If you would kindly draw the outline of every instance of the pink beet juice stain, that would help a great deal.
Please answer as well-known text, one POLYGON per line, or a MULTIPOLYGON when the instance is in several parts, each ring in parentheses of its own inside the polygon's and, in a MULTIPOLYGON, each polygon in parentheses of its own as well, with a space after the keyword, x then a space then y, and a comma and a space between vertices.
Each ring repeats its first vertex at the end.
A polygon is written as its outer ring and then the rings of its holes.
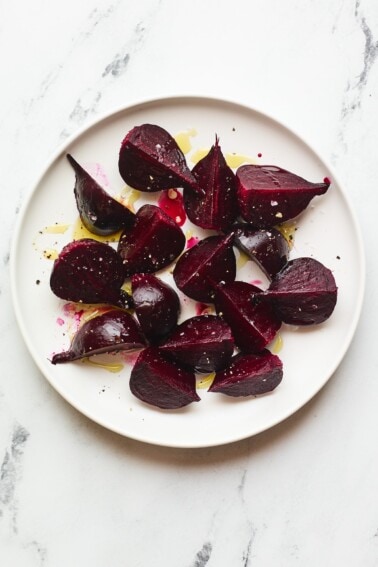
POLYGON ((79 310, 77 310, 77 306, 73 303, 68 303, 63 306, 63 314, 67 317, 71 319, 75 324, 77 329, 79 328, 84 311, 83 309, 79 310))
POLYGON ((260 158, 262 157, 262 153, 260 152, 256 155, 260 158))
POLYGON ((196 245, 199 241, 199 238, 195 236, 193 236, 188 239, 186 244, 186 248, 189 249, 196 245))
POLYGON ((203 315, 207 313, 209 308, 209 305, 204 303, 197 303, 195 307, 197 317, 198 316, 203 315))
POLYGON ((250 280, 250 284, 257 286, 259 286, 264 283, 259 279, 255 279, 251 281, 250 280))
POLYGON ((108 177, 104 169, 101 164, 97 163, 89 163, 85 165, 85 169, 98 184, 104 188, 109 188, 110 184, 108 177))
POLYGON ((184 207, 183 201, 183 197, 181 193, 175 189, 169 189, 162 192, 158 200, 158 206, 175 221, 178 226, 182 226, 185 222, 186 218, 186 213, 184 207))
POLYGON ((64 320, 60 317, 58 317, 56 321, 56 322, 59 326, 63 326, 64 324, 64 320))
POLYGON ((123 361, 127 364, 131 366, 134 366, 137 360, 140 353, 140 351, 134 351, 130 352, 120 352, 120 355, 123 361))

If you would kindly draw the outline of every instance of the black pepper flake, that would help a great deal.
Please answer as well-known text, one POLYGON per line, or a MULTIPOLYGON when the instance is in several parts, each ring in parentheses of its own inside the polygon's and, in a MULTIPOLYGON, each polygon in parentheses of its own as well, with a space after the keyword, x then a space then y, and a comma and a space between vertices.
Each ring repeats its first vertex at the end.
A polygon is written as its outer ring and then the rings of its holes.
POLYGON ((341 258, 338 254, 336 257, 339 261, 341 258))
POLYGON ((37 279, 35 283, 37 284, 35 285, 39 285, 41 283, 39 279, 37 279))
POLYGON ((235 127, 233 127, 232 130, 234 133, 236 131, 235 127))

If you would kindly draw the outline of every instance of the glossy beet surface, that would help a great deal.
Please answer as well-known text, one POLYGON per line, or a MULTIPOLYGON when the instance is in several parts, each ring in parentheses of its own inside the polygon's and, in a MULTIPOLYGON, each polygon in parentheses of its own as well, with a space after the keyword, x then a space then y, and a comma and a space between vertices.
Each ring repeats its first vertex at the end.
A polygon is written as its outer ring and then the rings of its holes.
POLYGON ((255 297, 260 295, 261 290, 253 285, 240 281, 236 281, 228 284, 216 286, 214 300, 217 312, 224 318, 231 328, 236 345, 244 352, 248 353, 252 353, 260 351, 273 340, 282 323, 268 302, 255 302, 255 297))
POLYGON ((146 343, 139 326, 135 320, 129 313, 117 309, 109 311, 84 323, 75 335, 73 339, 69 350, 58 354, 54 355, 51 362, 55 364, 67 362, 99 354, 123 350, 135 350, 143 348, 146 343))
POLYGON ((106 303, 127 308, 132 306, 132 298, 120 288, 124 282, 124 267, 121 259, 115 250, 108 245, 91 239, 82 239, 70 243, 64 247, 54 263, 50 279, 50 287, 54 294, 63 300, 86 303, 106 303))
POLYGON ((179 298, 175 290, 166 283, 151 274, 137 274, 132 276, 131 280, 132 284, 132 295, 136 313, 138 320, 145 335, 152 343, 160 340, 171 332, 177 323, 180 310, 180 303, 179 298))
POLYGON ((266 229, 255 229, 247 225, 244 226, 240 225, 234 231, 234 242, 236 246, 250 257, 263 271, 267 276, 270 279, 285 266, 288 260, 289 250, 289 244, 282 234, 276 228, 266 229))
POLYGON ((164 353, 172 356, 187 367, 197 372, 202 372, 207 373, 224 368, 231 358, 234 348, 234 341, 232 336, 230 327, 220 317, 212 315, 204 315, 195 317, 188 319, 178 326, 169 338, 160 348, 164 353))
POLYGON ((135 127, 127 134, 122 143, 119 155, 119 169, 121 176, 127 184, 142 191, 152 192, 160 190, 181 187, 190 187, 195 191, 202 193, 186 162, 184 155, 174 139, 166 130, 159 126, 150 124, 145 124, 135 127))
POLYGON ((260 353, 243 355, 241 354, 235 356, 232 360, 230 365, 224 370, 217 373, 213 382, 209 389, 212 392, 219 392, 230 396, 237 397, 254 396, 264 394, 273 390, 282 382, 283 372, 282 363, 278 356, 272 354, 266 349, 260 353))
POLYGON ((293 218, 301 213, 315 196, 324 194, 328 190, 330 182, 312 183, 288 171, 272 165, 249 165, 240 166, 236 173, 237 192, 240 211, 244 219, 252 224, 257 228, 268 228, 293 218))
POLYGON ((225 237, 221 236, 213 236, 205 238, 184 253, 178 260, 174 269, 173 276, 176 284, 179 289, 189 297, 202 302, 212 302, 213 292, 210 279, 215 282, 229 282, 235 280, 236 270, 236 261, 232 246, 233 235, 231 234, 225 237))
POLYGON ((119 241, 118 250, 123 262, 125 276, 130 276, 137 273, 153 273, 167 266, 177 258, 184 248, 186 240, 183 232, 171 218, 158 207, 154 205, 144 205, 137 212, 134 224, 131 229, 123 232, 119 241))
POLYGON ((207 155, 197 163, 192 172, 197 180, 200 187, 206 191, 204 197, 190 190, 184 190, 184 201, 187 214, 190 220, 195 224, 203 228, 223 231, 227 230, 234 221, 238 213, 236 193, 236 184, 234 172, 228 167, 218 142, 218 137, 216 141, 207 155))
POLYGON ((70 154, 67 154, 67 158, 75 172, 76 180, 74 190, 77 206, 81 219, 85 227, 91 232, 98 235, 108 235, 116 232, 124 228, 132 226, 135 216, 130 210, 114 199, 82 168, 70 154))
POLYGON ((130 389, 133 394, 142 401, 154 406, 164 409, 176 409, 186 406, 192 402, 201 400, 195 390, 196 383, 195 374, 181 367, 178 363, 166 359, 158 348, 154 347, 149 347, 140 353, 131 373, 130 380, 130 389))
POLYGON ((321 263, 313 258, 304 257, 292 260, 275 276, 269 288, 264 294, 273 304, 280 318, 287 324, 302 325, 309 325, 322 323, 329 318, 335 307, 337 300, 337 286, 332 272, 321 263))

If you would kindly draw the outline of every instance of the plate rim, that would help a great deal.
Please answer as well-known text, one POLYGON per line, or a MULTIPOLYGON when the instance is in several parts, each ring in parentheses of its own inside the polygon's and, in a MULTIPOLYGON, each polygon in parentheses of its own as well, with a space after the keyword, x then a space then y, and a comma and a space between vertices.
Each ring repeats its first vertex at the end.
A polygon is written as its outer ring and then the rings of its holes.
POLYGON ((17 324, 23 340, 34 363, 45 379, 56 392, 72 407, 87 418, 108 430, 127 438, 157 446, 176 448, 200 448, 220 446, 239 441, 252 437, 270 429, 285 421, 304 407, 315 397, 331 378, 344 358, 355 334, 361 316, 366 284, 366 259, 361 228, 349 196, 339 178, 334 168, 322 154, 294 129, 283 121, 272 114, 250 105, 233 99, 190 94, 164 96, 140 98, 109 110, 95 117, 61 142, 47 160, 44 166, 34 182, 30 184, 14 226, 10 251, 10 284, 12 304, 16 317, 17 324), (263 425, 252 432, 248 431, 237 436, 233 435, 229 437, 224 436, 218 442, 208 442, 199 440, 195 442, 175 442, 164 440, 158 442, 141 435, 130 432, 126 433, 119 428, 110 426, 103 420, 92 415, 70 399, 46 375, 30 340, 22 314, 20 303, 17 291, 17 251, 19 247, 23 221, 26 215, 30 204, 40 184, 51 168, 67 148, 92 129, 117 116, 146 106, 171 103, 175 104, 192 102, 198 103, 234 106, 246 112, 251 112, 285 130, 293 136, 323 164, 338 187, 347 207, 356 237, 359 265, 358 288, 352 320, 338 355, 324 380, 317 387, 306 400, 294 409, 289 409, 287 413, 272 420, 267 425, 263 425))

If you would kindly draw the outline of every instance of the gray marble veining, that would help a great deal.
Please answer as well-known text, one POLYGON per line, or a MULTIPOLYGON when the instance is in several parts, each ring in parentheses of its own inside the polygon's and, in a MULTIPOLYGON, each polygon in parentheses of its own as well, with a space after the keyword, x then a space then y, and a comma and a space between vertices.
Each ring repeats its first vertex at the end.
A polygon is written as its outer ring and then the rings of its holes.
POLYGON ((17 481, 22 477, 22 458, 29 435, 29 433, 22 425, 15 424, 13 430, 10 446, 6 449, 0 469, 0 515, 4 521, 8 514, 8 519, 11 523, 13 532, 17 533, 17 514, 18 506, 16 496, 17 481))

